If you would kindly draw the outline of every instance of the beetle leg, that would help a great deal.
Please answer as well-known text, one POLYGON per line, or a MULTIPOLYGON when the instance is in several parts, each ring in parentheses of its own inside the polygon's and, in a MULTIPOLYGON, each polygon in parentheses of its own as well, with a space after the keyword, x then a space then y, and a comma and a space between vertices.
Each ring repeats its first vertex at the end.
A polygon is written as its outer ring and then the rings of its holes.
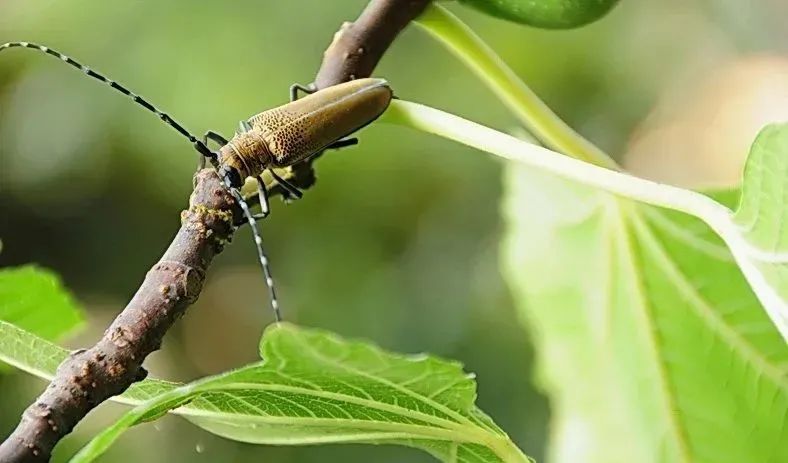
POLYGON ((358 143, 358 139, 354 137, 352 138, 342 139, 335 142, 327 146, 326 149, 340 149, 345 147, 357 145, 358 143))
POLYGON ((305 86, 301 84, 295 83, 290 86, 290 102, 298 100, 298 91, 300 90, 307 94, 311 94, 317 91, 313 88, 312 84, 305 86))
MULTIPOLYGON (((257 214, 252 214, 252 217, 256 220, 262 220, 268 217, 266 216, 268 215, 261 213, 255 213, 257 214)), ((247 222, 243 219, 239 222, 234 224, 236 226, 240 226, 247 222)))
POLYGON ((291 195, 297 199, 301 199, 303 197, 303 193, 296 187, 287 181, 282 178, 273 171, 273 169, 268 169, 274 179, 291 195))
POLYGON ((245 133, 251 131, 252 127, 248 120, 243 120, 239 122, 239 124, 241 133, 245 133))
POLYGON ((227 139, 217 132, 210 130, 204 134, 203 141, 206 145, 209 139, 223 146, 229 143, 227 139))
POLYGON ((258 192, 261 209, 261 214, 254 218, 264 218, 268 216, 270 212, 268 197, 268 191, 264 181, 260 175, 255 177, 257 182, 258 188, 258 192))
POLYGON ((209 130, 204 135, 202 140, 202 144, 203 150, 199 150, 198 157, 198 162, 197 171, 204 169, 206 165, 206 159, 210 155, 215 156, 210 159, 217 159, 215 153, 211 153, 208 148, 208 140, 212 140, 222 145, 229 143, 224 137, 217 132, 209 130))

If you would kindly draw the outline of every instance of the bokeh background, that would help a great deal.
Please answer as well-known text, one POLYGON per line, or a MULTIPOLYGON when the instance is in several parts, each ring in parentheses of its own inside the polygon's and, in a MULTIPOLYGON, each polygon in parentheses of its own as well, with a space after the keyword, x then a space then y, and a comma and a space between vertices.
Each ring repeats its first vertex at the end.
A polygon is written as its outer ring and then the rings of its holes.
MULTIPOLYGON (((372 340, 386 348, 407 352, 425 351, 460 360, 479 377, 479 404, 531 455, 541 460, 549 424, 549 404, 531 383, 532 350, 498 270, 501 163, 480 153, 421 133, 375 123, 362 132, 360 146, 326 155, 317 164, 319 181, 301 201, 287 206, 276 200, 263 228, 287 320, 372 340)), ((749 141, 766 121, 788 119, 788 5, 782 0, 625 0, 604 20, 576 31, 541 31, 493 19, 450 4, 564 119, 640 175, 689 186, 720 186, 737 182, 749 141)), ((90 314, 86 328, 64 342, 73 347, 92 343, 129 298, 179 226, 179 211, 186 204, 197 155, 179 135, 127 100, 47 56, 13 49, 0 55, 0 266, 36 263, 57 271, 90 314)), ((286 101, 290 83, 311 81, 327 44, 342 21, 355 19, 365 0, 314 0, 207 2, 137 0, 125 3, 90 0, 1 0, 0 41, 23 40, 39 42, 61 50, 143 94, 198 134, 210 128, 231 135, 239 120, 286 101)), ((244 228, 211 268, 204 294, 146 364, 155 376, 187 381, 255 360, 261 328, 272 321, 248 230, 244 228)), ((278 448, 247 445, 220 439, 176 417, 131 430, 101 461, 192 462, 432 461, 425 453, 395 447, 341 446, 278 448)), ((375 73, 390 80, 397 94, 507 131, 517 122, 472 74, 416 27, 410 27, 396 42, 375 73)), ((23 409, 44 386, 26 374, 0 374, 0 436, 10 432, 23 409)), ((59 448, 54 461, 63 460, 123 409, 111 404, 94 413, 59 448)))

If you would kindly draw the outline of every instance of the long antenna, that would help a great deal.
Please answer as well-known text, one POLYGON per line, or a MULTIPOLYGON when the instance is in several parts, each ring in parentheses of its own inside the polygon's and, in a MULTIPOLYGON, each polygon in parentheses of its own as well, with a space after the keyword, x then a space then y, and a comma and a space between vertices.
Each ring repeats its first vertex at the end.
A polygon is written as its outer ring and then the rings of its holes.
MULTIPOLYGON (((0 52, 6 49, 19 47, 36 50, 52 56, 82 71, 88 76, 107 84, 115 90, 129 97, 132 101, 158 116, 164 122, 172 127, 191 142, 197 151, 208 159, 219 172, 218 154, 210 150, 204 142, 196 137, 168 115, 160 110, 138 95, 132 92, 122 85, 94 71, 60 52, 45 46, 33 43, 21 42, 11 42, 0 45, 0 52)), ((242 209, 246 219, 252 231, 259 260, 266 280, 272 309, 277 323, 282 320, 281 312, 275 290, 272 275, 263 246, 262 237, 254 217, 247 203, 238 189, 232 186, 229 176, 225 175, 222 180, 242 209)))
POLYGON ((205 143, 192 134, 167 114, 163 112, 138 95, 132 92, 122 85, 94 71, 60 52, 45 46, 28 42, 10 42, 0 45, 0 52, 9 48, 21 47, 40 51, 59 59, 75 68, 80 70, 88 76, 100 81, 108 85, 115 90, 129 97, 132 101, 158 116, 164 122, 172 127, 192 143, 198 152, 210 160, 215 167, 217 160, 217 155, 208 148, 205 143))
POLYGON ((269 294, 269 298, 276 322, 278 323, 282 321, 282 316, 275 289, 274 283, 267 256, 264 250, 262 236, 257 225, 256 220, 251 212, 247 203, 238 189, 231 186, 227 176, 223 180, 233 196, 242 209, 246 219, 249 224, 252 231, 260 265, 264 274, 269 294))

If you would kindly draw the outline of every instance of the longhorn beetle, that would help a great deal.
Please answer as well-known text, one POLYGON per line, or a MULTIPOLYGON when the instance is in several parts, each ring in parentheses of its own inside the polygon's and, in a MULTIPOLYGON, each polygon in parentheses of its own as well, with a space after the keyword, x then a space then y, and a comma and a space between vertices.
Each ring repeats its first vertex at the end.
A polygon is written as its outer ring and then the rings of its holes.
POLYGON ((252 230, 260 264, 263 270, 276 322, 281 321, 281 314, 267 258, 256 222, 257 218, 264 218, 269 214, 268 191, 261 174, 267 170, 275 180, 286 192, 286 196, 299 198, 303 195, 297 188, 276 174, 273 169, 288 167, 309 159, 325 150, 357 144, 357 140, 345 138, 375 120, 385 111, 394 95, 386 80, 371 78, 354 80, 318 91, 296 84, 290 88, 290 103, 262 112, 240 123, 240 130, 230 141, 213 131, 209 131, 200 140, 168 115, 125 87, 49 47, 27 42, 10 42, 0 45, 0 52, 8 48, 21 47, 44 52, 82 71, 88 76, 105 83, 115 90, 129 97, 137 104, 152 112, 190 141, 201 156, 200 167, 204 166, 205 159, 209 160, 241 208, 252 230), (253 215, 240 190, 246 177, 254 177, 257 181, 261 211, 260 216, 253 215), (207 144, 209 139, 222 145, 218 151, 211 151, 207 144), (298 89, 308 94, 298 100, 298 89))

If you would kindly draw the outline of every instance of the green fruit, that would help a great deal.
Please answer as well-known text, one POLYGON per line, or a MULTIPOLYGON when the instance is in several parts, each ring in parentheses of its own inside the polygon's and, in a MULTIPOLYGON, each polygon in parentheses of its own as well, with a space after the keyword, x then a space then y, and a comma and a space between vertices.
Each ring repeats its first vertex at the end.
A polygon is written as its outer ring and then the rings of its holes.
POLYGON ((493 16, 536 27, 554 29, 565 29, 578 27, 592 22, 602 17, 615 6, 618 0, 458 0, 462 3, 475 8, 493 16))

